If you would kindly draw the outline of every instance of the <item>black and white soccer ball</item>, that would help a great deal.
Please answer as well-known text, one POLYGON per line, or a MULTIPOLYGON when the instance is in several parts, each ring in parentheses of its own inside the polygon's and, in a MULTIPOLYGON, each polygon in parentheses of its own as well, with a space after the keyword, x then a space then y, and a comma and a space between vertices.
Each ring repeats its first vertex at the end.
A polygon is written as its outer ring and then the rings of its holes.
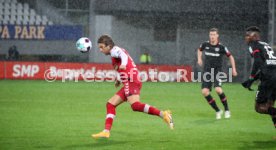
POLYGON ((89 52, 92 48, 92 43, 90 39, 86 37, 81 37, 81 38, 77 40, 76 45, 77 50, 83 53, 89 52))

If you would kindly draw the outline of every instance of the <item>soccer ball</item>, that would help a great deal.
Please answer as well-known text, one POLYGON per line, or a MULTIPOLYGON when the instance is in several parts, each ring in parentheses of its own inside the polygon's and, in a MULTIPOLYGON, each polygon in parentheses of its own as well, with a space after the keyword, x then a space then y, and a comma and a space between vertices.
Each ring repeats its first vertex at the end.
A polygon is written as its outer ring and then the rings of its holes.
POLYGON ((88 51, 92 48, 92 44, 89 38, 85 37, 81 37, 83 38, 78 39, 76 43, 76 46, 77 50, 83 53, 90 52, 88 51))

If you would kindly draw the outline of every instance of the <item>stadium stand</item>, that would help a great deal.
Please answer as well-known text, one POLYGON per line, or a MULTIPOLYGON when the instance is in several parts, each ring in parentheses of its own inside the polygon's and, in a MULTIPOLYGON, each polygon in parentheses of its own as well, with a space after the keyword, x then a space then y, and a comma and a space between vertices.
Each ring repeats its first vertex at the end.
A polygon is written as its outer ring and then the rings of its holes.
POLYGON ((42 16, 36 13, 34 9, 30 8, 29 4, 27 3, 22 4, 16 0, 0 0, 0 24, 4 24, 4 25, 8 24, 13 25, 53 25, 53 22, 48 19, 47 16, 42 16))

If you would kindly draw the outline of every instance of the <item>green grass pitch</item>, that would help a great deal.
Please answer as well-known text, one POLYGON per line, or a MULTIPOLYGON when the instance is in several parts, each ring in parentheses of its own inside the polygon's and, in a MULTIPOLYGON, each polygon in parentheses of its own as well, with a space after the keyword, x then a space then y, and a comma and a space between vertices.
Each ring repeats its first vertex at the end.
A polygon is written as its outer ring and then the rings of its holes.
MULTIPOLYGON (((272 140, 276 133, 269 116, 257 114, 254 110, 254 102, 255 92, 250 92, 244 89, 238 84, 226 84, 223 86, 228 99, 232 115, 232 119, 215 120, 215 114, 204 98, 200 95, 200 84, 190 83, 144 83, 141 93, 141 101, 162 109, 168 109, 172 110, 175 124, 175 129, 171 131, 160 118, 132 111, 128 103, 123 104, 117 108, 117 113, 112 130, 110 139, 106 140, 96 140, 91 138, 91 134, 101 131, 104 127, 105 111, 105 105, 107 100, 116 92, 113 83, 109 83, 61 82, 48 83, 43 81, 0 80, 0 150, 17 149, 62 149, 66 150, 75 149, 90 149, 97 150, 108 149, 112 150, 121 149, 141 150, 154 149, 159 150, 166 149, 170 150, 197 149, 243 149, 247 150, 258 149, 276 149, 276 140, 272 140)), ((223 108, 217 96, 213 91, 213 96, 217 101, 218 105, 223 108)))

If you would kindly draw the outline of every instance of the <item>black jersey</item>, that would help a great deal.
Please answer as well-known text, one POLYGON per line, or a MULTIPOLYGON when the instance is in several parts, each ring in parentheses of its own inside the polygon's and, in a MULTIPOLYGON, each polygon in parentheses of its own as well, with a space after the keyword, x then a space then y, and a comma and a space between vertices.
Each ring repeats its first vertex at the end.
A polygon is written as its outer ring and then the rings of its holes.
POLYGON ((200 45, 199 50, 203 52, 205 56, 205 60, 204 67, 211 68, 222 67, 223 61, 223 57, 225 54, 228 58, 231 54, 227 48, 228 47, 226 47, 219 43, 216 45, 211 45, 209 41, 206 41, 200 45))
POLYGON ((251 55, 254 59, 254 61, 251 73, 251 77, 253 77, 253 79, 260 70, 262 74, 269 74, 273 72, 275 73, 276 65, 276 55, 275 55, 273 50, 267 43, 260 41, 253 41, 248 44, 249 46, 249 51, 251 55))

